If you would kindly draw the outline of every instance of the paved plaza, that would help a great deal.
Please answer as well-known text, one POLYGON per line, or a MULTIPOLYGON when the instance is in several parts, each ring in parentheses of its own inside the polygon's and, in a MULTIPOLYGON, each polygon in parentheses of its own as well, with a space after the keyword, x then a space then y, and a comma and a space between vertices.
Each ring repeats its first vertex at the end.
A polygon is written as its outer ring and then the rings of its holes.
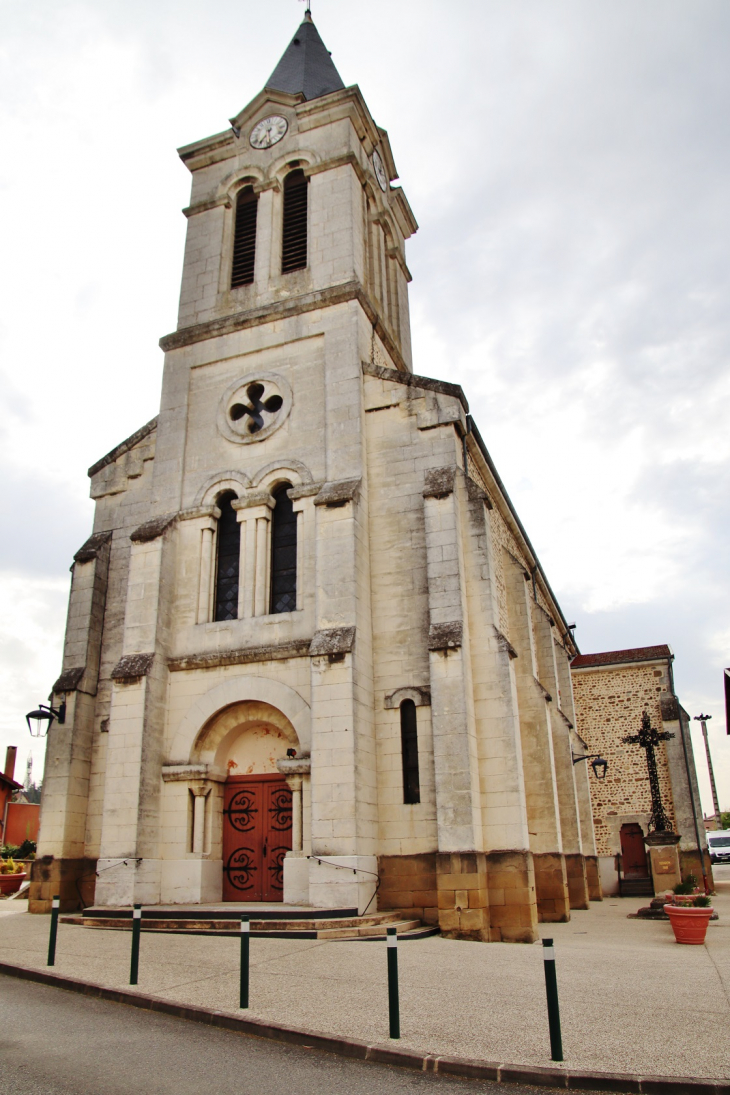
MULTIPOLYGON (((646 900, 609 898, 573 915, 569 924, 541 925, 541 933, 555 938, 566 1067, 601 1071, 730 1078, 730 866, 716 870, 718 921, 710 924, 705 947, 677 946, 668 923, 626 919, 646 900)), ((427 1053, 542 1066, 550 1064, 541 945, 480 944, 433 937, 399 944, 402 1048, 427 1053)), ((251 940, 251 1017, 372 1042, 389 1042, 385 946, 383 942, 256 939, 251 940)), ((139 991, 170 1000, 237 1013, 239 945, 237 938, 144 934, 141 943, 139 991)), ((128 987, 131 935, 127 932, 94 930, 60 924, 55 972, 115 987, 128 987)), ((0 902, 0 961, 45 970, 49 917, 27 915, 23 902, 0 902)))

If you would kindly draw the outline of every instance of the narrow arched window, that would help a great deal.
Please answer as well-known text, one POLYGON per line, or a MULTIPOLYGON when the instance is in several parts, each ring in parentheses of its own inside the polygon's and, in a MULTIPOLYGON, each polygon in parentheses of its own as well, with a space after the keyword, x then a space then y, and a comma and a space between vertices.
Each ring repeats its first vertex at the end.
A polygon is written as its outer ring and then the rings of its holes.
POLYGON ((235 227, 231 277, 231 288, 253 283, 254 279, 257 214, 258 198, 251 187, 246 187, 239 192, 236 203, 235 227))
POLYGON ((282 249, 282 274, 307 267, 307 205, 308 181, 301 168, 287 174, 284 183, 282 249))
POLYGON ((240 525, 237 519, 237 514, 232 505, 236 498, 234 493, 228 492, 220 496, 216 503, 221 513, 218 523, 217 538, 215 602, 214 620, 219 621, 236 619, 238 615, 239 574, 240 558, 240 525))
POLYGON ((274 492, 275 504, 272 517, 271 558, 271 594, 270 613, 290 612, 296 610, 297 561, 297 516, 293 509, 292 500, 287 496, 291 484, 284 484, 274 492))
POLYGON ((403 777, 403 795, 405 804, 411 804, 420 803, 420 790, 418 752, 416 706, 412 700, 406 698, 400 706, 402 759, 403 777))

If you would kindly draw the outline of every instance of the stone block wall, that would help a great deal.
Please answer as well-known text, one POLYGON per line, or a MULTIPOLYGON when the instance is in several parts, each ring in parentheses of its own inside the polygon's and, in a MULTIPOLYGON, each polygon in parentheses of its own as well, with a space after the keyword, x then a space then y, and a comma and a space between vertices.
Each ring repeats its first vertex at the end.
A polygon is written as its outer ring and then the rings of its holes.
MULTIPOLYGON (((605 780, 591 780, 591 794, 598 856, 612 856, 621 851, 618 836, 621 816, 637 815, 647 817, 652 812, 645 751, 637 746, 624 744, 621 738, 639 731, 643 709, 647 710, 654 726, 662 730, 661 698, 669 693, 668 666, 654 663, 572 670, 576 709, 577 728, 590 753, 600 753, 609 763, 605 780)), ((660 743, 655 752, 663 803, 672 825, 676 824, 667 755, 666 743, 660 743)))

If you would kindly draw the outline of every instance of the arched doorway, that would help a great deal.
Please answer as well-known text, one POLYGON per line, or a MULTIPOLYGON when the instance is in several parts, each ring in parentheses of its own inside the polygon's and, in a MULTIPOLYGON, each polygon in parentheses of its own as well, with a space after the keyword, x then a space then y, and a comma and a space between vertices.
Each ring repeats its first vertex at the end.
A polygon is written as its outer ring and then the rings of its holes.
POLYGON ((221 819, 222 897, 224 901, 250 902, 255 901, 275 902, 283 900, 283 859, 292 847, 292 795, 286 781, 278 772, 277 761, 286 757, 287 749, 299 745, 296 733, 288 719, 271 705, 257 701, 246 701, 231 706, 218 714, 210 721, 196 743, 198 756, 211 759, 216 770, 228 773, 222 788, 221 819))

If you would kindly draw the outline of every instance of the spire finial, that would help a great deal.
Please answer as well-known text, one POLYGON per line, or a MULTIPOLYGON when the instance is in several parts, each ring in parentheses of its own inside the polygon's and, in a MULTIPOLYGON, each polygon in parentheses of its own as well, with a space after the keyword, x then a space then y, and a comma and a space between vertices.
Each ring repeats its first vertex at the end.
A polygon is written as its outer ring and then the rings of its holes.
POLYGON ((311 0, 302 0, 306 3, 305 16, 305 20, 312 21, 311 12, 311 0))

